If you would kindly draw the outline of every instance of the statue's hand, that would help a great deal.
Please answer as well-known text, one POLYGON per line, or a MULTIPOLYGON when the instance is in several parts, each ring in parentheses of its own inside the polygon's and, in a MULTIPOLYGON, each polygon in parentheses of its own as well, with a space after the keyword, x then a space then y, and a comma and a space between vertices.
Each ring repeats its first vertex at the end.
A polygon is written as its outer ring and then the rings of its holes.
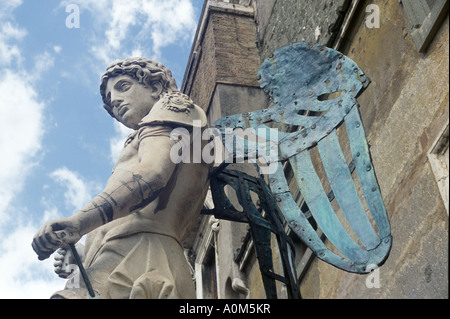
POLYGON ((81 237, 80 235, 79 224, 76 218, 70 217, 50 221, 43 225, 33 238, 32 246, 37 255, 39 260, 43 260, 49 258, 51 254, 61 247, 67 246, 69 244, 78 242, 81 237))
POLYGON ((74 268, 70 268, 70 265, 74 263, 72 253, 71 251, 66 249, 67 248, 59 248, 56 252, 58 253, 57 254, 54 258, 54 270, 57 275, 61 278, 65 279, 72 273, 73 269, 74 268))
MULTIPOLYGON (((54 258, 54 270, 57 275, 61 278, 65 279, 77 268, 75 259, 71 250, 65 247, 59 248, 56 252, 57 254, 54 258)), ((81 243, 76 244, 76 248, 81 260, 85 259, 84 258, 84 247, 81 243)))

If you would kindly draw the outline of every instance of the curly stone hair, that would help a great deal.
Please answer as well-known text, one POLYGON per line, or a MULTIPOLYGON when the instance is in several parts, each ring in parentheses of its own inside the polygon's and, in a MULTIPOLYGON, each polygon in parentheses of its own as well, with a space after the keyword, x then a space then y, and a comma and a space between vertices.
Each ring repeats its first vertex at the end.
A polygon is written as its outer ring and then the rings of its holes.
POLYGON ((103 106, 110 115, 114 118, 111 105, 105 93, 107 83, 109 79, 120 75, 127 75, 138 81, 141 84, 145 86, 151 86, 155 81, 160 82, 163 88, 163 93, 165 93, 178 90, 176 82, 172 75, 171 71, 162 64, 149 59, 141 58, 130 58, 124 60, 115 62, 108 67, 106 72, 103 75, 101 79, 100 90, 103 102, 103 106))

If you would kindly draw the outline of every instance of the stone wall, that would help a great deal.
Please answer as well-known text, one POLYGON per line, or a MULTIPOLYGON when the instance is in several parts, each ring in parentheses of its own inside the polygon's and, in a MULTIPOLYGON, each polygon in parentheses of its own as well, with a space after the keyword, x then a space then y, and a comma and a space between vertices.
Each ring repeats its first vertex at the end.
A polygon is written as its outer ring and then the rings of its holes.
MULTIPOLYGON (((272 52, 281 47, 291 43, 300 42, 309 42, 327 45, 333 38, 336 34, 343 17, 349 6, 349 0, 328 0, 324 1, 310 0, 303 1, 293 0, 284 0, 282 1, 275 1, 270 18, 266 23, 262 18, 260 22, 265 29, 261 31, 260 46, 260 54, 262 59, 267 58, 272 52)), ((255 5, 263 10, 267 5, 264 0, 256 0, 255 5)))
MULTIPOLYGON (((380 288, 368 288, 366 284, 367 276, 355 275, 346 273, 315 259, 312 263, 301 285, 302 294, 306 298, 448 298, 448 216, 427 156, 428 151, 448 120, 449 81, 448 74, 448 16, 425 55, 419 53, 411 39, 402 6, 396 1, 362 1, 340 50, 356 62, 373 81, 359 99, 363 120, 371 147, 374 165, 391 222, 393 238, 393 246, 389 259, 379 270, 380 288), (364 9, 369 4, 376 4, 380 9, 380 28, 369 28, 365 25, 366 13, 364 9)), ((314 19, 323 14, 322 20, 326 22, 327 11, 318 9, 330 1, 315 1, 315 8, 307 6, 295 17, 294 21, 304 21, 308 23, 304 33, 302 23, 295 26, 289 17, 296 7, 289 1, 277 1, 268 24, 260 59, 266 58, 268 52, 281 45, 300 40, 311 40, 312 31, 318 24, 314 19), (319 13, 308 17, 308 9, 319 13), (272 40, 270 28, 274 28, 272 40), (282 37, 275 34, 287 34, 282 37)), ((313 42, 325 43, 328 39, 312 38, 313 42)))
MULTIPOLYGON (((448 48, 448 17, 441 26, 431 45, 424 54, 418 52, 412 40, 409 25, 401 4, 397 1, 359 1, 349 27, 338 49, 355 61, 371 79, 372 83, 359 99, 363 120, 370 144, 375 168, 391 222, 393 238, 393 246, 389 259, 379 270, 380 288, 369 288, 366 284, 367 276, 348 274, 316 259, 311 264, 301 284, 301 290, 304 298, 448 298, 448 214, 431 168, 428 153, 448 122, 449 107, 448 48), (368 28, 365 23, 367 18, 366 7, 374 3, 380 10, 380 28, 368 28)), ((261 62, 278 48, 291 43, 304 41, 333 46, 336 42, 337 26, 342 27, 342 17, 348 14, 354 1, 272 1, 270 15, 266 12, 268 4, 255 0, 256 12, 260 6, 263 13, 257 17, 261 62)), ((445 172, 448 177, 448 164, 445 172)))
POLYGON ((201 34, 198 34, 198 42, 193 53, 191 70, 184 86, 184 91, 191 96, 195 102, 206 110, 209 108, 215 88, 218 83, 259 88, 256 77, 259 66, 259 57, 256 45, 256 35, 253 17, 253 11, 241 6, 235 9, 220 3, 213 3, 208 9, 208 16, 203 23, 204 29, 200 29, 201 34))

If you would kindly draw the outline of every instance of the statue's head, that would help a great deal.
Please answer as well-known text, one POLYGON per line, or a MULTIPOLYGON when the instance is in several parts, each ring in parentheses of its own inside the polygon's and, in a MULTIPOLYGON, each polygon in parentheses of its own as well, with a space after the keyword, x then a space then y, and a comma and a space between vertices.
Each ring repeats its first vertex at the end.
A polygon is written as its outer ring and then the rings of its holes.
POLYGON ((153 106, 165 92, 166 93, 178 90, 175 80, 172 75, 171 71, 161 64, 148 59, 140 58, 131 58, 111 64, 101 79, 100 91, 102 98, 104 107, 110 115, 125 125, 134 129, 141 119, 148 114, 153 106))

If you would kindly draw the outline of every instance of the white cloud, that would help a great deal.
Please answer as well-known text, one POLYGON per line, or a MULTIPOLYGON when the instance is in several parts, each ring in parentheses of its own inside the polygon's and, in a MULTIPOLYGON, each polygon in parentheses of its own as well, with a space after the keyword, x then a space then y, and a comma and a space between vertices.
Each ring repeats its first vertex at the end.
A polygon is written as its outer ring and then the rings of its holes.
POLYGON ((146 12, 150 20, 148 26, 148 32, 150 29, 153 42, 153 49, 158 55, 160 50, 162 47, 178 42, 176 41, 190 40, 190 38, 185 38, 195 31, 197 24, 194 17, 194 10, 191 1, 180 0, 182 1, 166 1, 162 2, 158 1, 146 1, 143 5, 143 11, 146 12))
POLYGON ((121 46, 120 43, 127 37, 128 29, 132 26, 137 22, 135 18, 139 7, 139 1, 112 1, 111 16, 109 26, 105 33, 107 40, 107 45, 111 48, 115 50, 119 50, 121 46))
POLYGON ((129 134, 133 131, 116 121, 114 121, 114 128, 116 135, 111 138, 110 139, 110 156, 112 163, 116 162, 124 146, 124 143, 129 134))
POLYGON ((77 210, 82 208, 84 206, 96 195, 100 192, 101 188, 99 184, 87 181, 80 177, 78 173, 72 171, 65 167, 56 170, 50 174, 53 179, 63 187, 67 188, 64 195, 66 202, 67 206, 77 210))
POLYGON ((59 209, 54 206, 49 206, 49 208, 45 210, 41 221, 40 224, 43 224, 48 221, 52 219, 62 218, 58 210, 59 209))
POLYGON ((0 18, 1 18, 6 15, 9 15, 12 11, 13 10, 22 4, 23 0, 0 0, 0 8, 3 10, 0 10, 0 18))
POLYGON ((53 49, 55 53, 60 53, 62 51, 62 47, 58 45, 54 45, 56 46, 53 46, 53 49))
POLYGON ((8 21, 0 25, 0 66, 7 66, 11 64, 14 60, 21 61, 22 57, 19 47, 12 42, 22 40, 26 35, 26 30, 13 26, 11 22, 8 21))
POLYGON ((15 72, 11 70, 4 70, 0 77, 0 95, 2 98, 2 106, 0 109, 0 127, 1 129, 0 140, 0 223, 6 222, 6 208, 10 203, 16 193, 20 192, 28 175, 33 167, 37 164, 37 156, 41 148, 42 138, 44 133, 43 114, 45 104, 39 101, 37 94, 33 87, 20 72, 15 72))
POLYGON ((48 71, 54 64, 53 55, 46 51, 34 58, 34 65, 31 70, 24 70, 24 58, 20 48, 20 42, 28 35, 27 30, 15 25, 13 11, 23 3, 19 0, 0 0, 0 95, 2 99, 0 111, 0 227, 6 222, 8 217, 7 208, 11 203, 15 195, 21 192, 25 182, 31 171, 39 162, 42 149, 42 141, 45 131, 45 121, 44 114, 46 103, 39 97, 35 87, 44 72, 48 71))
POLYGON ((49 70, 50 68, 54 66, 54 58, 52 54, 46 51, 44 53, 37 55, 34 59, 34 71, 33 73, 37 74, 40 76, 45 72, 49 70))
POLYGON ((65 282, 58 277, 53 272, 53 259, 50 258, 42 262, 38 260, 36 255, 32 252, 31 243, 31 239, 36 231, 36 228, 32 225, 22 225, 14 229, 14 231, 5 236, 0 243, 0 299, 13 299, 17 298, 24 299, 30 299, 49 298, 55 291, 63 289, 65 282))
MULTIPOLYGON (((16 24, 12 12, 22 4, 22 0, 0 0, 0 94, 1 98, 0 117, 0 227, 1 234, 0 247, 0 298, 47 298, 57 289, 61 289, 65 283, 53 273, 53 260, 39 262, 31 247, 31 240, 38 227, 31 222, 27 211, 22 211, 14 201, 16 195, 21 193, 32 169, 38 165, 43 147, 42 140, 45 132, 44 125, 44 112, 46 104, 39 96, 35 88, 36 81, 40 79, 41 74, 53 66, 52 55, 46 52, 35 57, 33 69, 24 71, 24 56, 21 50, 21 43, 27 36, 27 30, 16 24)), ((56 208, 44 212, 44 219, 58 215, 56 208)))
MULTIPOLYGON (((118 0, 114 1, 78 0, 81 11, 81 19, 88 10, 95 21, 97 30, 95 31, 101 36, 94 36, 91 48, 91 53, 104 64, 108 64, 115 60, 146 51, 146 56, 155 59, 159 59, 163 47, 173 44, 191 40, 197 25, 192 0, 118 0), (144 49, 150 42, 151 48, 144 49), (139 26, 138 32, 132 27, 139 26)), ((65 6, 70 4, 71 0, 63 0, 60 5, 65 6)))
POLYGON ((11 19, 11 15, 14 10, 22 4, 22 0, 0 0, 0 67, 10 65, 14 61, 21 61, 22 57, 19 47, 13 42, 22 40, 27 34, 26 30, 14 25, 14 21, 11 19))

